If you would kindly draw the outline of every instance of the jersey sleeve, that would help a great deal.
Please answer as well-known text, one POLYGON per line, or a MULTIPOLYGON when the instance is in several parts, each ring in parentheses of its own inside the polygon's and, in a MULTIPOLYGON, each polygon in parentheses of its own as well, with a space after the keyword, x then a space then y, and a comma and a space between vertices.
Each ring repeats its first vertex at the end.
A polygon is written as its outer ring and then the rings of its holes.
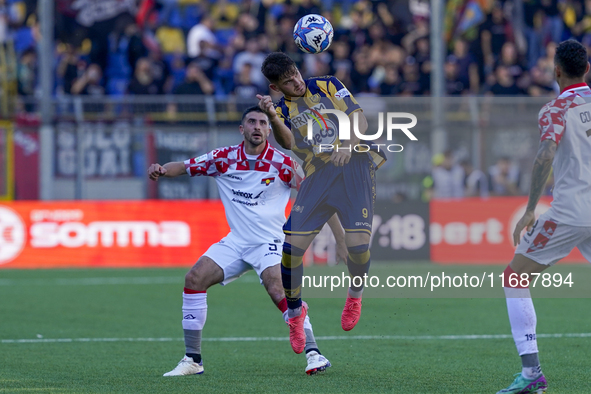
POLYGON ((293 159, 289 157, 285 157, 281 168, 279 173, 279 177, 285 186, 289 188, 293 188, 299 190, 302 182, 304 178, 304 174, 303 170, 299 164, 293 159))
POLYGON ((574 105, 575 95, 557 99, 545 105, 539 113, 539 129, 541 141, 547 140, 551 140, 559 144, 564 133, 566 120, 565 122, 566 111, 571 107, 576 105, 575 103, 574 105))
POLYGON ((287 108, 285 104, 281 101, 277 103, 276 107, 276 111, 277 115, 282 122, 291 130, 291 124, 289 120, 288 121, 289 118, 287 114, 287 108))
POLYGON ((351 93, 339 79, 333 76, 329 78, 328 89, 331 97, 335 97, 334 98, 333 102, 336 108, 344 112, 348 115, 358 110, 361 110, 361 108, 356 100, 351 93))
POLYGON ((201 156, 189 159, 184 162, 185 168, 187 172, 191 177, 196 176, 219 176, 220 172, 216 164, 216 156, 221 150, 217 149, 201 156))

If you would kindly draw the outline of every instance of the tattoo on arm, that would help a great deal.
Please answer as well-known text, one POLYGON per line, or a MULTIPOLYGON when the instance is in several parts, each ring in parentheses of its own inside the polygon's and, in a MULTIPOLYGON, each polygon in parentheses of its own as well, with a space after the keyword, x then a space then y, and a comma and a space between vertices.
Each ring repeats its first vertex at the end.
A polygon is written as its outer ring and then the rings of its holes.
POLYGON ((540 145, 534 163, 528 203, 527 210, 534 210, 541 196, 544 187, 548 179, 551 170, 554 157, 557 148, 557 144, 551 140, 544 140, 540 145))

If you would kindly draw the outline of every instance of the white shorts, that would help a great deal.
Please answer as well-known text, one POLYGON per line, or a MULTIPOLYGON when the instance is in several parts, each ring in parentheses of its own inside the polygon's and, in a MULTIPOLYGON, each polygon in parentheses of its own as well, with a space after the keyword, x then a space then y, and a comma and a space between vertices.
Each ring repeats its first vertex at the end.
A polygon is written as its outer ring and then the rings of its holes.
POLYGON ((552 266, 561 259, 565 257, 577 246, 587 261, 591 262, 591 227, 578 227, 559 223, 555 220, 553 220, 549 212, 540 215, 531 231, 527 232, 523 237, 514 254, 520 254, 540 264, 552 266))
POLYGON ((230 234, 217 243, 212 245, 203 255, 212 259, 224 272, 224 279, 220 285, 225 285, 238 278, 250 270, 254 269, 262 284, 261 274, 266 269, 281 263, 282 253, 282 243, 266 243, 253 246, 243 246, 236 242, 230 234))

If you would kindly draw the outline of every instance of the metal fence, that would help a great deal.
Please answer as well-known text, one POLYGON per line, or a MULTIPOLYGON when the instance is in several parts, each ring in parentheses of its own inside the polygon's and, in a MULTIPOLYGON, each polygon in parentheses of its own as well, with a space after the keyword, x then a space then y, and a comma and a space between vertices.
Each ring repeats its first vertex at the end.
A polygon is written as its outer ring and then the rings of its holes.
MULTIPOLYGON (((19 112, 14 121, 15 158, 18 162, 21 153, 23 163, 38 163, 39 168, 51 168, 51 181, 51 199, 130 199, 161 198, 166 199, 217 198, 217 190, 214 180, 181 178, 149 182, 145 174, 149 163, 183 160, 200 155, 216 147, 236 144, 241 141, 238 126, 242 111, 257 101, 195 96, 173 96, 75 97, 67 96, 52 101, 53 117, 51 136, 52 146, 40 144, 38 118, 39 100, 21 100, 15 105, 19 112), (35 158, 43 148, 46 154, 35 158)), ((368 120, 369 126, 367 134, 374 134, 378 128, 380 115, 387 112, 410 113, 417 117, 417 125, 411 129, 418 141, 411 141, 401 130, 394 130, 390 142, 386 138, 386 131, 376 143, 403 145, 403 152, 387 152, 388 160, 377 173, 379 200, 389 200, 402 194, 409 200, 421 200, 424 179, 431 173, 433 153, 451 149, 457 161, 467 159, 484 172, 501 157, 508 157, 519 167, 521 174, 520 190, 525 193, 529 186, 529 175, 538 143, 537 114, 548 99, 524 97, 448 97, 442 99, 444 139, 434 138, 433 97, 384 97, 364 96, 357 98, 368 120)), ((22 191, 35 184, 35 172, 30 168, 26 175, 19 174, 17 162, 15 199, 25 198, 22 191)))

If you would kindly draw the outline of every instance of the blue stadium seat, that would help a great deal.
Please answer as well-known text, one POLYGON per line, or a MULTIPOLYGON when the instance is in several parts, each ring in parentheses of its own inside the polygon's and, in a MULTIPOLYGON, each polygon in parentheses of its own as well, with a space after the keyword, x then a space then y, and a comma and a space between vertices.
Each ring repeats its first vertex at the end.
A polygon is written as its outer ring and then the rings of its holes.
POLYGON ((235 35, 235 29, 231 28, 227 29, 220 29, 214 32, 219 45, 225 46, 229 44, 230 43, 230 39, 235 35))
POLYGON ((198 24, 201 19, 203 13, 200 7, 193 5, 188 5, 182 8, 182 24, 181 28, 187 31, 197 24, 198 24))

